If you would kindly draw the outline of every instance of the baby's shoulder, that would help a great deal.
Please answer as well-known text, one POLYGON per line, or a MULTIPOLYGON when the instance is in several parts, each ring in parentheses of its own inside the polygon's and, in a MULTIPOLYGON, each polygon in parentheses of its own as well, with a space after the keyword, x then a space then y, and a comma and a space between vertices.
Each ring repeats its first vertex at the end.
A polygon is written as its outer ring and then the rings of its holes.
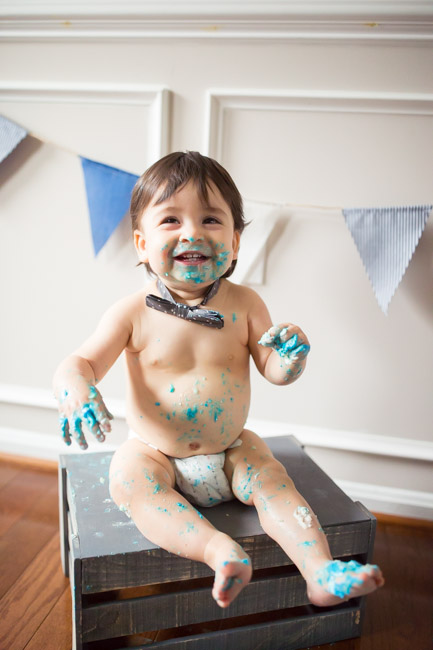
POLYGON ((108 308, 103 316, 102 321, 107 323, 116 322, 125 326, 128 325, 130 329, 133 327, 143 310, 147 293, 146 289, 143 289, 124 297, 118 300, 108 308))
POLYGON ((249 287, 231 282, 226 279, 229 300, 234 302, 247 311, 263 305, 263 300, 256 291, 249 287))

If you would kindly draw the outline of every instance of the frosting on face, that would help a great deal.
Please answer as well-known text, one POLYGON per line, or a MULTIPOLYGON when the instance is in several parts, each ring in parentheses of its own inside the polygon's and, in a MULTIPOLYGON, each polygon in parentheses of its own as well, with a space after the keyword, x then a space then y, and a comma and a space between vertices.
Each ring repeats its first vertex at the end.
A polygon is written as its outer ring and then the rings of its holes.
POLYGON ((149 263, 152 269, 168 287, 175 290, 186 285, 207 285, 224 275, 237 255, 240 234, 234 231, 234 223, 230 208, 216 187, 209 186, 209 205, 204 205, 193 182, 190 182, 164 202, 150 205, 144 212, 141 221, 142 230, 135 233, 135 243, 141 261, 149 263))

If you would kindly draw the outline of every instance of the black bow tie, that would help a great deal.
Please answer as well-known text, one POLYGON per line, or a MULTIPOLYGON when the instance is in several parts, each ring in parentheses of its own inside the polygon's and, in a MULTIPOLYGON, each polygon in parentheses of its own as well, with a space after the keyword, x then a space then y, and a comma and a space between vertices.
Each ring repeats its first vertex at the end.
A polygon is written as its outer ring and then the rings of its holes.
POLYGON ((199 305, 195 306, 189 306, 185 304, 176 302, 167 288, 158 277, 157 287, 163 297, 150 294, 146 296, 146 305, 154 309, 209 327, 221 329, 224 325, 224 319, 223 315, 216 311, 202 308, 217 292, 219 287, 219 278, 212 284, 199 305))

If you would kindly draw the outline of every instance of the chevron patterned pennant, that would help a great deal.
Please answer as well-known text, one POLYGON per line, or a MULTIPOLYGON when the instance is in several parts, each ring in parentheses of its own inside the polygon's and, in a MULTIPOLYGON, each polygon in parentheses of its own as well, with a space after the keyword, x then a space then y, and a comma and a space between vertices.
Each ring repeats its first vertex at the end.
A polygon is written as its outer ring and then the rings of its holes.
POLYGON ((423 205, 421 206, 343 209, 343 214, 365 268, 380 307, 386 315, 389 304, 407 268, 422 234, 433 205, 423 205))
POLYGON ((0 163, 4 161, 17 146, 28 134, 27 130, 3 116, 0 116, 0 163))

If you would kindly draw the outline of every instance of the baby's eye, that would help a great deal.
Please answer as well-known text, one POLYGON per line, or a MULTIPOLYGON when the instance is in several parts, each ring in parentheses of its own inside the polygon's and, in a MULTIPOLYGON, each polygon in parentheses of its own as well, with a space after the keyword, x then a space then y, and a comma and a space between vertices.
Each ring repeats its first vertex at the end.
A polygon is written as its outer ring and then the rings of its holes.
POLYGON ((209 216, 204 218, 203 221, 204 224, 219 224, 220 222, 219 220, 214 217, 209 216))
POLYGON ((162 221, 161 223, 168 224, 174 223, 178 223, 178 219, 175 217, 165 217, 162 221))

